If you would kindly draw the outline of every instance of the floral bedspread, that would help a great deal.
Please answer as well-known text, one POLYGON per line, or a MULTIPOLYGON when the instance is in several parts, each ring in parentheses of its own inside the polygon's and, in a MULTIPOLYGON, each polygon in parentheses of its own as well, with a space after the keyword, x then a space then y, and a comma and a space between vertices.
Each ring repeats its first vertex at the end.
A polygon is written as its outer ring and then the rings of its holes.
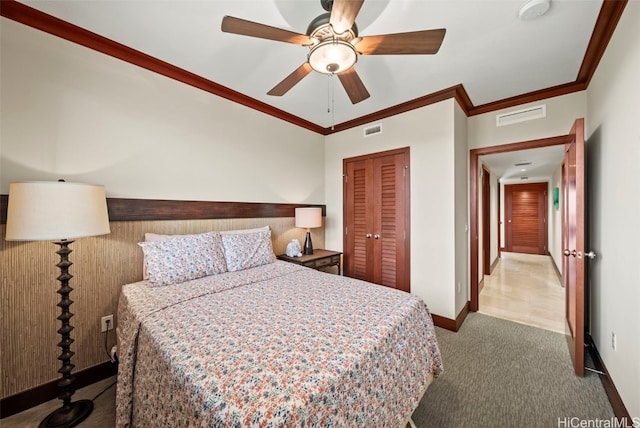
POLYGON ((117 329, 120 361, 117 389, 117 427, 363 427, 400 427, 413 412, 430 380, 442 372, 442 363, 430 315, 424 302, 416 296, 384 287, 279 261, 242 271, 218 274, 176 285, 152 288, 144 281, 124 286, 119 301, 117 329))

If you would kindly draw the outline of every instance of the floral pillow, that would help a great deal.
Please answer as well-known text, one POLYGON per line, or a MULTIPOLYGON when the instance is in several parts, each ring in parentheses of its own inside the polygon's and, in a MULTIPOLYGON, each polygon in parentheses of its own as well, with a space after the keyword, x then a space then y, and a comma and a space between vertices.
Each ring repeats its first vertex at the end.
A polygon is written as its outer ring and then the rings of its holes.
POLYGON ((267 225, 263 228, 231 231, 222 231, 221 235, 227 269, 229 271, 237 271, 275 262, 276 259, 273 251, 271 239, 271 232, 267 225))
MULTIPOLYGON (((167 238, 168 237, 173 236, 171 235, 166 235, 150 233, 145 233, 145 241, 155 241, 167 238)), ((147 256, 143 257, 143 280, 148 280, 149 278, 149 274, 148 276, 147 269, 146 257, 147 256)))
POLYGON ((143 248, 147 273, 153 286, 160 286, 176 284, 198 278, 227 271, 221 243, 221 237, 219 232, 209 232, 201 234, 168 236, 160 240, 142 242, 138 244, 143 248))

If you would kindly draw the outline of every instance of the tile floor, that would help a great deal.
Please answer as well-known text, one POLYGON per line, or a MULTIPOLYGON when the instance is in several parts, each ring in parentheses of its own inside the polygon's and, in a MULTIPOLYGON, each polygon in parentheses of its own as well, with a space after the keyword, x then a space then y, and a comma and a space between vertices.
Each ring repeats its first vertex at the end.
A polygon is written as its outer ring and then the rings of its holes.
POLYGON ((502 252, 500 260, 491 275, 485 275, 484 280, 484 286, 479 297, 479 312, 488 315, 521 323, 557 332, 564 333, 564 289, 553 266, 553 262, 549 256, 502 252))

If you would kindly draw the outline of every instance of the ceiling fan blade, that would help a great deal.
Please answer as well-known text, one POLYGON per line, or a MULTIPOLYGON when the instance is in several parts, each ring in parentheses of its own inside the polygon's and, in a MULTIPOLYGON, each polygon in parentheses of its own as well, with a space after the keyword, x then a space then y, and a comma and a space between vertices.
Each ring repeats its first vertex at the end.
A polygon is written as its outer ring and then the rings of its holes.
POLYGON ((350 29, 353 25, 357 15, 364 1, 365 0, 334 0, 331 8, 330 23, 333 29, 336 34, 341 34, 350 29))
POLYGON ((312 43, 311 39, 305 35, 255 22, 229 16, 224 16, 222 21, 221 28, 223 32, 231 33, 253 37, 302 45, 308 45, 312 43))
POLYGON ((414 54, 433 54, 437 53, 443 41, 447 29, 434 29, 411 32, 362 37, 360 41, 355 44, 356 51, 364 55, 414 54))
POLYGON ((370 95, 364 85, 354 68, 352 67, 341 73, 337 74, 338 77, 349 97, 353 105, 356 104, 370 97, 370 95))
POLYGON ((276 96, 282 96, 287 92, 308 74, 313 70, 307 61, 299 67, 279 83, 266 94, 276 96))

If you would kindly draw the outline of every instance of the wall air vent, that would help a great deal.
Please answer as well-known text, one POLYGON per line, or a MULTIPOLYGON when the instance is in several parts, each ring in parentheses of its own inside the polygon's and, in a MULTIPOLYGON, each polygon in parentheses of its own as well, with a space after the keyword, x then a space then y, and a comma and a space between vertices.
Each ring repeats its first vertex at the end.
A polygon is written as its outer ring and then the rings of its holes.
POLYGON ((539 106, 529 107, 529 108, 496 115, 496 126, 498 127, 546 117, 546 105, 544 104, 539 106))
POLYGON ((380 123, 366 128, 364 128, 363 134, 364 132, 364 137, 368 137, 379 134, 382 132, 382 124, 380 123))

